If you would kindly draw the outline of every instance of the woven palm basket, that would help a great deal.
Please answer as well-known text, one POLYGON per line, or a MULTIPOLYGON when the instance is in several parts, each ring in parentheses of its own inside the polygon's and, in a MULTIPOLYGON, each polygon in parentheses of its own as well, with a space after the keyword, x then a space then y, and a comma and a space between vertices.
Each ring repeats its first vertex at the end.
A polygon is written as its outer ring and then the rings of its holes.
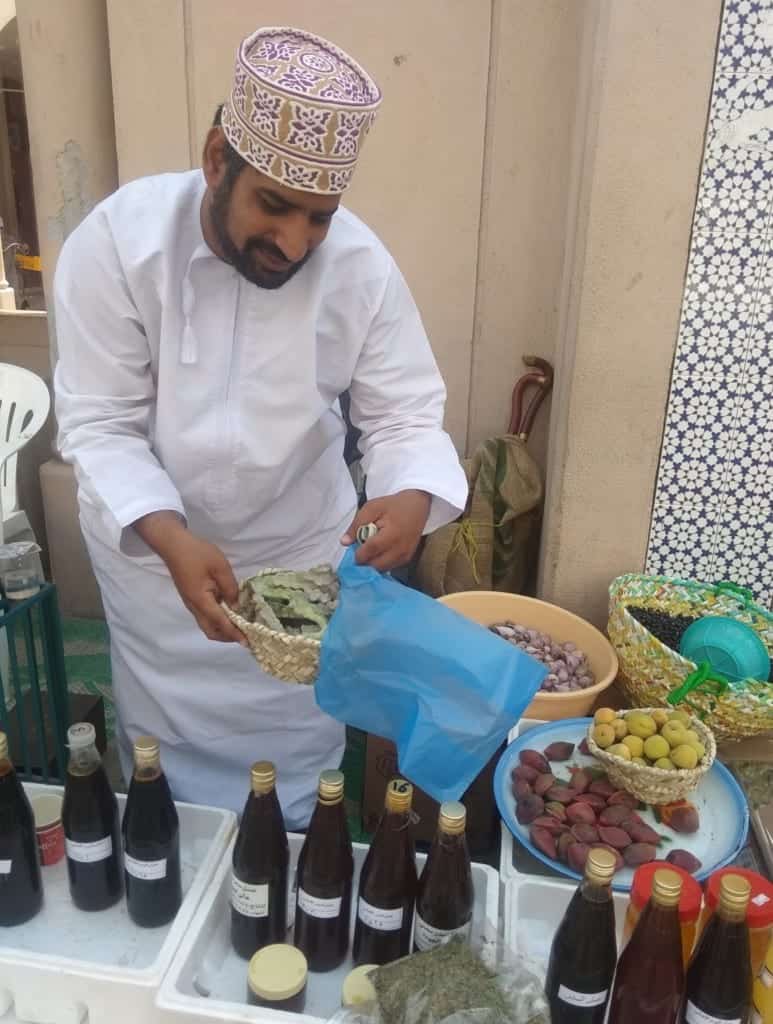
MULTIPOLYGON (((593 725, 588 729, 587 744, 592 754, 604 764, 609 779, 615 786, 628 792, 643 802, 656 805, 669 803, 683 798, 696 789, 702 777, 708 772, 716 757, 716 743, 712 732, 696 717, 692 715, 689 728, 697 733, 706 750, 703 760, 693 769, 665 769, 635 764, 608 752, 597 745, 592 736, 593 725)), ((631 709, 617 712, 617 718, 623 718, 631 709)), ((636 708, 650 714, 655 708, 636 708)))
MULTIPOLYGON (((688 675, 696 670, 696 665, 662 643, 627 611, 629 605, 683 616, 725 615, 745 623, 755 630, 769 652, 773 654, 773 615, 740 589, 727 584, 711 585, 699 582, 636 574, 629 574, 617 578, 610 587, 608 635, 619 659, 618 685, 633 706, 666 706, 669 693, 681 686, 688 675)), ((691 691, 685 702, 693 713, 707 723, 718 740, 733 740, 773 733, 773 684, 766 681, 748 679, 731 685, 724 693, 717 695, 697 689, 691 691)))
MULTIPOLYGON (((287 683, 312 684, 318 676, 321 646, 320 640, 313 637, 291 634, 275 630, 261 623, 251 622, 224 602, 220 602, 222 607, 231 621, 244 635, 255 659, 262 669, 271 676, 287 683)), ((257 575, 266 576, 283 573, 282 569, 264 569, 257 575)))

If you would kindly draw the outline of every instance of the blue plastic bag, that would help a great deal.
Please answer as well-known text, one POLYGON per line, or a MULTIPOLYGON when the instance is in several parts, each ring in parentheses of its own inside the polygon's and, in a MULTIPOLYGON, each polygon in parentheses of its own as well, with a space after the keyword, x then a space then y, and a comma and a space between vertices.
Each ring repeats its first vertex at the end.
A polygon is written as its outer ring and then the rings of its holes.
POLYGON ((459 799, 496 751, 532 699, 547 673, 546 667, 481 626, 419 592, 410 589, 371 568, 357 565, 351 547, 338 567, 341 586, 339 604, 323 636, 319 674, 314 687, 319 708, 340 721, 396 742, 400 772, 438 801, 459 799))

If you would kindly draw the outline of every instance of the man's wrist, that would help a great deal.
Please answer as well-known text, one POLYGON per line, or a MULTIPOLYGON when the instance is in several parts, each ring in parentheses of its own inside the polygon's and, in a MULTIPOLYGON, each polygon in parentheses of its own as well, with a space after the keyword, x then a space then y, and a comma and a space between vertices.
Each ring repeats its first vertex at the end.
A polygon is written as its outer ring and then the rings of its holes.
POLYGON ((180 513, 174 510, 158 510, 141 517, 131 525, 145 543, 157 554, 165 560, 166 554, 179 538, 188 532, 185 520, 180 513))

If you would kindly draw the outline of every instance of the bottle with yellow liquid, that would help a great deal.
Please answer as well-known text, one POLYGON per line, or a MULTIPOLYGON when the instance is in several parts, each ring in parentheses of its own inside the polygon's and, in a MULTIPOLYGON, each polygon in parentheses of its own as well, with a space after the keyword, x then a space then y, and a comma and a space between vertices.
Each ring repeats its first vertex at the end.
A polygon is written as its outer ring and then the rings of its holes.
POLYGON ((750 1024, 773 1024, 773 940, 769 945, 764 963, 759 975, 754 983, 753 992, 753 1004, 750 1024))

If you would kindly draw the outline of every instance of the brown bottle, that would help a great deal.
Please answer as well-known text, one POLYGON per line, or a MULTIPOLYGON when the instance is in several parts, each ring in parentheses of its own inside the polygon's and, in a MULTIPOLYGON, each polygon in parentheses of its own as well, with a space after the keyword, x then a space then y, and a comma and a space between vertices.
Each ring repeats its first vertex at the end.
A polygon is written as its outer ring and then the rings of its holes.
POLYGON ((406 780, 395 779, 388 784, 385 799, 385 809, 365 861, 360 878, 353 946, 354 964, 386 964, 408 954, 417 884, 414 844, 411 825, 411 808, 413 788, 406 780))
POLYGON ((124 849, 124 875, 129 916, 138 925, 144 927, 159 927, 174 919, 182 901, 179 825, 178 816, 167 780, 161 768, 159 742, 155 737, 143 736, 134 742, 134 770, 128 793, 122 826, 124 849))
POLYGON ((123 877, 121 858, 121 843, 117 802, 106 775, 97 749, 95 729, 90 723, 77 723, 68 729, 69 760, 65 785, 62 816, 71 897, 77 908, 87 911, 97 911, 111 906, 121 898, 123 877))
POLYGON ((323 972, 335 969, 343 962, 348 952, 353 871, 353 853, 343 804, 344 776, 340 771, 325 771, 320 774, 318 800, 298 862, 297 877, 297 902, 295 922, 294 943, 306 956, 310 972, 323 972))
POLYGON ((284 943, 287 930, 287 898, 289 851, 284 819, 275 788, 276 772, 273 763, 261 760, 251 767, 251 791, 246 801, 232 857, 231 917, 231 940, 236 953, 248 960, 263 946, 284 943))
POLYGON ((726 874, 721 879, 718 907, 702 934, 687 970, 686 997, 682 1020, 688 1024, 723 1024, 727 1022, 745 1022, 751 1009, 752 989, 748 928, 746 918, 751 892, 750 881, 738 875, 726 874))
POLYGON ((684 987, 681 930, 678 911, 683 881, 676 872, 665 868, 654 872, 651 896, 618 963, 610 1005, 608 1024, 675 1024, 678 1018, 684 987))
POLYGON ((470 859, 465 833, 466 823, 466 808, 459 802, 448 802, 441 805, 437 831, 418 884, 414 936, 414 951, 427 951, 445 943, 457 936, 467 940, 471 931, 474 899, 470 859))
POLYGON ((614 910, 611 887, 617 861, 612 852, 603 848, 592 848, 587 858, 583 881, 574 894, 552 943, 545 989, 550 1006, 552 1024, 603 1024, 617 958, 614 910))
POLYGON ((0 926, 11 926, 21 924, 35 916, 41 908, 43 899, 42 883, 33 813, 28 799, 11 762, 5 733, 0 732, 0 926))

